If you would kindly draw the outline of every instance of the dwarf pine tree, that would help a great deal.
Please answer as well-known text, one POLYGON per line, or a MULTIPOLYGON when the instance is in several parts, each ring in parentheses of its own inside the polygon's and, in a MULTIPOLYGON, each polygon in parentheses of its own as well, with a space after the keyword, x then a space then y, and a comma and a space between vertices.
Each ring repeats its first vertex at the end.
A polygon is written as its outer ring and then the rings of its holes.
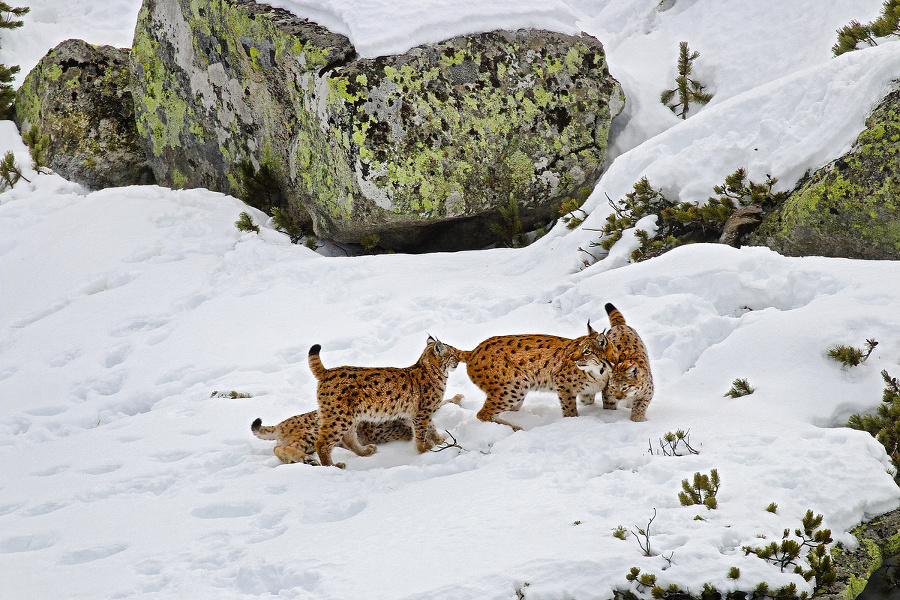
POLYGON ((711 100, 712 95, 704 92, 704 86, 698 81, 690 77, 693 69, 693 61, 700 56, 698 52, 690 52, 687 42, 682 41, 679 45, 678 74, 676 78, 676 88, 665 90, 661 93, 660 101, 683 119, 686 119, 691 103, 694 102, 705 105, 711 100), (677 102, 672 101, 677 97, 677 102))
MULTIPOLYGON (((19 66, 12 66, 8 67, 0 63, 0 119, 11 119, 15 93, 11 84, 15 75, 20 71, 19 66)), ((31 8, 25 7, 13 7, 0 0, 0 29, 14 29, 22 26, 23 22, 20 18, 29 12, 31 8)))
POLYGON ((12 151, 7 151, 0 162, 0 192, 4 191, 7 187, 12 187, 21 179, 28 181, 23 175, 20 167, 15 161, 15 157, 12 151))

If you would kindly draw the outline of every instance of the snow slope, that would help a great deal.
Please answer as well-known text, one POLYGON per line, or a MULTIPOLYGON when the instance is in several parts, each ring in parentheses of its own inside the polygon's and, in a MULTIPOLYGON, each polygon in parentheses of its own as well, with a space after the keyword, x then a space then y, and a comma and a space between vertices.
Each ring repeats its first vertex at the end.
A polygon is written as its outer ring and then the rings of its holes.
MULTIPOLYGON (((515 25, 540 6, 554 7, 549 23, 573 23, 601 38, 630 99, 615 142, 618 154, 585 207, 593 212, 581 230, 558 228, 527 249, 438 254, 327 258, 289 242, 258 213, 222 193, 147 186, 91 192, 58 177, 26 170, 28 181, 0 194, 0 563, 4 594, 14 598, 112 598, 509 599, 608 598, 633 566, 698 593, 707 581, 723 590, 808 583, 741 550, 778 539, 810 509, 823 515, 836 540, 852 545, 849 528, 900 503, 884 451, 870 436, 841 427, 851 413, 876 407, 881 395, 880 369, 900 375, 900 263, 785 257, 761 248, 683 247, 646 263, 627 265, 628 235, 605 261, 580 270, 580 258, 606 213, 606 194, 621 198, 642 175, 684 199, 701 200, 736 167, 746 166, 755 180, 770 172, 785 185, 848 148, 900 64, 898 42, 830 59, 833 29, 853 19, 870 20, 881 2, 732 3, 725 12, 712 0, 678 0, 670 10, 654 11, 655 2, 459 3, 455 17, 434 2, 345 3, 308 2, 375 46, 430 36, 452 18, 475 30, 505 17, 515 25), (579 418, 563 419, 555 396, 534 393, 510 420, 526 428, 521 432, 476 420, 484 396, 459 369, 450 376, 447 394, 465 393, 463 404, 442 407, 435 421, 462 446, 419 456, 407 442, 386 443, 370 458, 335 450, 347 471, 283 464, 248 429, 255 416, 269 424, 315 407, 315 383, 305 362, 309 346, 320 342, 325 365, 405 366, 417 359, 428 333, 465 350, 494 334, 538 332, 575 336, 606 321, 602 306, 611 301, 619 307, 649 347, 657 389, 645 423, 630 423, 628 410, 581 406, 579 418), (698 49, 717 97, 683 123, 655 102, 671 71, 680 39, 698 49), (715 468, 721 477, 717 510, 680 506, 681 481, 715 468), (849 370, 825 357, 832 344, 862 345, 867 337, 881 342, 866 363, 849 370), (677 428, 689 431, 697 456, 663 456, 657 440, 677 428), (398 24, 376 41, 368 16, 380 10, 398 24), (232 224, 245 209, 264 225, 260 233, 241 234, 232 224), (737 399, 722 397, 735 378, 748 378, 756 393, 737 399), (815 13, 815 33, 792 36, 791 18, 815 13), (629 531, 645 527, 655 511, 648 558, 629 531), (619 526, 628 531, 625 541, 611 535, 619 526), (740 567, 740 580, 727 578, 730 567, 740 567)), ((26 32, 50 48, 54 35, 121 38, 137 3, 112 4, 106 19, 81 20, 77 2, 35 4, 28 26, 4 36, 3 63, 26 32)), ((12 123, 1 122, 0 153, 12 148, 22 166, 30 161, 12 123)))

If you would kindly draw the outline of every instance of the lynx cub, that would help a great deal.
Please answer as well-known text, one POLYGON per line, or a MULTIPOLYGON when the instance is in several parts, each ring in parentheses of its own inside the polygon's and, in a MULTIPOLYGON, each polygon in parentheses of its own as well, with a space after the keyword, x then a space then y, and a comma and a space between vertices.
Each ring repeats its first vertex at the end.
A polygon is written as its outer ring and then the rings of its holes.
POLYGON ((653 396, 654 388, 647 351, 638 333, 625 323, 624 315, 613 305, 607 302, 605 308, 609 316, 611 327, 606 334, 608 341, 606 356, 612 367, 607 387, 603 394, 603 407, 609 409, 615 409, 619 400, 626 400, 626 406, 631 408, 631 420, 637 422, 646 421, 646 410, 653 396))
MULTIPOLYGON (((252 434, 261 439, 278 441, 273 452, 283 463, 293 463, 300 462, 311 465, 320 464, 313 455, 315 451, 315 444, 318 437, 319 422, 318 411, 314 410, 303 414, 291 417, 274 426, 263 426, 261 419, 256 419, 251 426, 252 434)), ((379 423, 362 422, 357 425, 356 434, 362 444, 379 444, 397 440, 410 441, 413 437, 412 429, 404 419, 393 419, 379 423)), ((458 394, 452 398, 445 401, 457 404, 463 399, 463 394, 458 394)))
POLYGON ((448 375, 459 363, 459 351, 430 337, 426 347, 416 364, 405 368, 370 368, 347 366, 326 369, 319 358, 320 346, 316 345, 310 349, 309 358, 310 369, 318 380, 317 397, 319 405, 319 431, 315 446, 321 465, 332 466, 331 452, 334 445, 340 441, 349 449, 361 456, 368 456, 376 450, 374 443, 363 447, 357 438, 356 425, 362 421, 381 422, 402 418, 411 423, 417 450, 422 453, 445 440, 435 432, 431 418, 442 402, 448 375))
POLYGON ((477 415, 480 420, 507 425, 516 430, 522 429, 498 417, 500 412, 519 409, 528 391, 535 390, 557 391, 564 416, 577 416, 576 398, 586 403, 593 403, 594 395, 605 388, 610 369, 603 355, 607 342, 603 333, 595 332, 588 322, 588 335, 572 339, 548 335, 520 335, 498 336, 487 339, 470 352, 460 352, 460 360, 466 363, 468 376, 488 396, 477 415))

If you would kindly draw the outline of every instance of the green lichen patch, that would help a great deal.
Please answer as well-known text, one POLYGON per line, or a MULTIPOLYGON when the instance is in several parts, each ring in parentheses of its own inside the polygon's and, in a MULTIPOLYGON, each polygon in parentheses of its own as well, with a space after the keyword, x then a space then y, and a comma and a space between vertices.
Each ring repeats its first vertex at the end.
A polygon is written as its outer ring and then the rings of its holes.
POLYGON ((900 89, 888 95, 873 111, 850 152, 812 175, 795 190, 781 209, 766 219, 756 235, 761 242, 789 255, 818 255, 857 258, 900 259, 900 142, 900 89))

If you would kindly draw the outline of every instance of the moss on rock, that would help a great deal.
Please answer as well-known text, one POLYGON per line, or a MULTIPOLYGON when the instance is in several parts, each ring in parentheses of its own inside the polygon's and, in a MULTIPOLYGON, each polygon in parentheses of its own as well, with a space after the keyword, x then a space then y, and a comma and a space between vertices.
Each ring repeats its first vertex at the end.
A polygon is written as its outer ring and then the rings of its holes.
POLYGON ((858 137, 850 152, 815 173, 800 185, 780 209, 765 220, 756 234, 757 241, 788 255, 815 255, 872 259, 900 259, 900 89, 887 96, 873 111, 866 122, 866 128, 858 137))
MULTIPOLYGON (((377 233, 384 248, 417 249, 433 234, 432 225, 490 218, 516 194, 525 221, 550 218, 553 205, 595 182, 603 170, 609 124, 624 103, 620 86, 609 76, 600 42, 589 36, 575 37, 540 31, 495 32, 463 37, 415 48, 401 56, 360 59, 348 39, 289 13, 247 0, 145 0, 139 15, 133 53, 133 79, 141 92, 137 97, 138 122, 156 175, 164 184, 208 188, 240 195, 234 165, 249 160, 258 168, 266 151, 270 168, 278 176, 287 210, 295 215, 308 211, 318 236, 350 242, 377 233)), ((450 247, 475 247, 490 240, 488 227, 471 223, 450 247)))

